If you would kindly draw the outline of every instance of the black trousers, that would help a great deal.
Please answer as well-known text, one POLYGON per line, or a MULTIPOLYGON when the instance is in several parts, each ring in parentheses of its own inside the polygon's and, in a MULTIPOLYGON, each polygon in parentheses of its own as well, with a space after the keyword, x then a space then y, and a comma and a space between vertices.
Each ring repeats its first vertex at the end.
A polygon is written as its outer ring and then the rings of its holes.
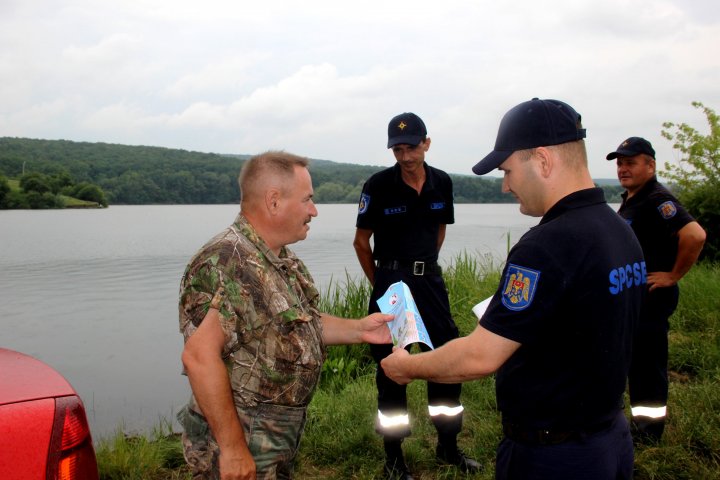
POLYGON ((634 453, 632 440, 624 413, 619 411, 612 425, 606 430, 574 438, 564 442, 552 445, 535 445, 518 441, 505 437, 500 443, 497 449, 495 480, 630 480, 633 476, 634 453))
MULTIPOLYGON (((633 344, 632 359, 628 379, 630 402, 631 406, 662 407, 667 405, 668 393, 668 344, 669 318, 676 309, 679 298, 679 289, 675 286, 667 288, 657 289, 649 293, 643 305, 633 344)), ((632 418, 637 423, 664 424, 664 418, 646 419, 632 418)))
MULTIPOLYGON (((370 298, 369 313, 379 312, 376 300, 382 296, 390 285, 399 281, 405 282, 409 287, 435 349, 458 336, 458 330, 452 318, 446 286, 441 275, 430 275, 414 276, 411 272, 378 268, 375 273, 375 284, 370 298)), ((398 384, 386 377, 379 363, 384 358, 392 352, 392 345, 370 345, 371 352, 378 365, 376 376, 376 384, 378 392, 378 410, 387 415, 407 415, 407 403, 406 386, 398 384)), ((460 406, 461 384, 441 384, 427 381, 428 405, 455 407, 460 406)), ((438 415, 431 418, 440 438, 454 438, 460 432, 462 425, 462 414, 452 416, 438 415)), ((385 429, 376 423, 376 431, 387 439, 401 439, 410 435, 410 427, 385 429)), ((421 342, 421 348, 427 349, 421 342)))

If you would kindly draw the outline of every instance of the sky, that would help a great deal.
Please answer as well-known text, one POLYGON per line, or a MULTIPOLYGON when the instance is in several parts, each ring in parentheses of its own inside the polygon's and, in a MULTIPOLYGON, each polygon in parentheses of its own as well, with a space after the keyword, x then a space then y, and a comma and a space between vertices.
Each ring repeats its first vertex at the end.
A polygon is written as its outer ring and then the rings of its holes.
POLYGON ((0 136, 155 146, 225 154, 253 154, 276 148, 312 158, 368 165, 392 166, 395 157, 386 148, 388 120, 406 110, 422 116, 432 142, 426 161, 450 173, 471 174, 471 167, 493 149, 500 119, 512 107, 534 97, 565 100, 579 112, 586 128, 590 171, 594 178, 615 178, 615 165, 604 157, 629 136, 643 136, 653 143, 659 164, 678 161, 679 154, 661 134, 663 122, 688 123, 705 134, 709 130, 704 114, 690 104, 696 100, 720 112, 720 3, 716 0, 512 0, 418 0, 308 1, 286 0, 0 0, 0 136))

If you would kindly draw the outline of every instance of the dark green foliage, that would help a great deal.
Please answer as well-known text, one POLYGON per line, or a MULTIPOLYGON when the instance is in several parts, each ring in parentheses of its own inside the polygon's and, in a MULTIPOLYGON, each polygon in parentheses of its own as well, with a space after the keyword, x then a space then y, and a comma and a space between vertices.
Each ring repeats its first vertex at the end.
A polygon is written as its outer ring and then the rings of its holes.
POLYGON ((31 209, 30 204, 25 194, 20 191, 14 190, 7 193, 0 207, 4 209, 31 209))
POLYGON ((21 189, 27 193, 32 192, 43 193, 52 191, 51 183, 48 175, 40 173, 34 172, 23 175, 20 179, 19 186, 20 184, 21 189))
POLYGON ((683 192, 681 196, 684 205, 706 231, 707 235, 706 242, 700 256, 700 260, 704 261, 715 262, 720 261, 720 189, 713 185, 707 183, 698 186, 691 190, 683 192))
POLYGON ((673 142, 673 148, 680 152, 680 160, 675 164, 667 164, 663 174, 676 186, 679 199, 707 232, 706 244, 700 258, 706 261, 715 262, 720 260, 720 225, 717 220, 720 215, 720 116, 712 109, 699 102, 692 102, 693 107, 702 110, 709 127, 709 134, 703 134, 689 124, 681 123, 665 122, 661 134, 667 139, 673 142))
POLYGON ((19 177, 23 170, 48 174, 66 173, 77 182, 88 182, 97 185, 104 191, 109 204, 215 204, 240 202, 237 178, 242 162, 248 156, 228 156, 154 147, 117 145, 113 144, 28 139, 0 137, 0 171, 10 177, 19 177))
POLYGON ((600 185, 604 192, 607 203, 621 203, 622 199, 621 194, 625 191, 623 187, 618 184, 616 185, 600 185))
POLYGON ((494 178, 481 178, 477 176, 463 175, 451 175, 453 182, 456 203, 511 203, 516 200, 510 195, 502 193, 502 179, 494 178), (482 202, 477 201, 481 197, 482 202))
POLYGON ((107 208, 108 203, 103 191, 96 185, 84 182, 71 187, 73 192, 72 196, 81 200, 89 201, 97 203, 107 208))
POLYGON ((48 191, 44 192, 33 191, 29 191, 24 194, 30 209, 46 209, 63 208, 65 205, 62 199, 56 195, 48 191))
POLYGON ((4 207, 7 195, 10 193, 10 187, 8 181, 6 177, 0 174, 0 208, 6 208, 4 207))
POLYGON ((49 176, 49 180, 51 191, 55 194, 61 193, 62 189, 73 185, 74 181, 68 172, 64 170, 49 176))
MULTIPOLYGON (((98 185, 110 204, 233 204, 239 202, 240 194, 237 179, 242 163, 249 155, 222 155, 156 147, 118 145, 114 144, 6 138, 0 138, 0 171, 10 177, 19 177, 23 171, 31 171, 51 177, 48 188, 56 194, 69 185, 68 181, 87 182, 98 185)), ((386 166, 357 165, 312 159, 310 166, 316 203, 358 203, 364 183, 371 175, 391 165, 390 158, 386 166)), ((511 203, 515 201, 512 195, 501 193, 502 179, 452 174, 456 203, 511 203)), ((618 186, 603 185, 610 202, 618 201, 618 186)))
POLYGON ((107 207, 107 202, 104 192, 96 185, 86 182, 75 185, 70 175, 65 170, 56 170, 55 173, 47 174, 35 171, 22 174, 17 184, 20 190, 13 189, 4 177, 0 191, 6 187, 7 191, 0 192, 0 209, 44 209, 63 208, 67 206, 66 197, 72 197, 76 200, 70 199, 74 206, 78 206, 79 200, 92 203, 84 206, 99 206, 107 207))

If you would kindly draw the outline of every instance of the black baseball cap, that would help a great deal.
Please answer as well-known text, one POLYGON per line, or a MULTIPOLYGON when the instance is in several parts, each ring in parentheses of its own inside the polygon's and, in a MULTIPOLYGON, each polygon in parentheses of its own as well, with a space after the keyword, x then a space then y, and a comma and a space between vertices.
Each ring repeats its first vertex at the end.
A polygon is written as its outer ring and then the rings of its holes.
POLYGON ((618 146, 617 150, 610 153, 606 156, 606 160, 611 160, 620 156, 627 157, 631 157, 640 154, 646 154, 650 156, 654 159, 655 157, 655 152, 650 142, 641 137, 629 137, 618 146))
POLYGON ((421 118, 415 114, 410 112, 405 112, 394 117, 388 124, 388 139, 387 148, 391 148, 396 145, 401 144, 406 144, 415 146, 422 142, 427 135, 427 130, 425 125, 421 118))
POLYGON ((500 124, 494 150, 472 168, 473 172, 478 175, 483 175, 499 167, 513 152, 543 146, 550 146, 580 140, 586 137, 586 130, 581 127, 581 116, 569 105, 558 100, 533 98, 514 107, 505 114, 500 124))

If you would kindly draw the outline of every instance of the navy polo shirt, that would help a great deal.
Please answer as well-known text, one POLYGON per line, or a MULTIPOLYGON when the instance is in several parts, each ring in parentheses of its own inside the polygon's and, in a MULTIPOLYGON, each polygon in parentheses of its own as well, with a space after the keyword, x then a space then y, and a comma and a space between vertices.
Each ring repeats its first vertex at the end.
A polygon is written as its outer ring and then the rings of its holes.
POLYGON ((638 319, 646 282, 646 271, 640 246, 631 229, 607 204, 601 189, 593 188, 576 192, 562 199, 545 214, 538 225, 530 229, 510 251, 500 285, 480 323, 487 330, 522 344, 496 374, 497 401, 505 422, 536 429, 579 430, 612 418, 621 406, 630 359, 633 331, 638 319))
POLYGON ((618 212, 625 219, 635 233, 642 247, 649 272, 662 271, 671 271, 677 258, 678 242, 677 232, 694 219, 668 190, 653 177, 634 195, 628 200, 626 191, 622 196, 623 200, 618 212))
POLYGON ((396 165, 371 176, 364 184, 359 205, 356 228, 373 230, 374 239, 373 258, 383 260, 426 261, 436 261, 438 257, 438 235, 440 224, 454 224, 454 212, 452 182, 449 176, 443 171, 424 164, 426 179, 420 194, 402 180, 400 165, 396 165))

